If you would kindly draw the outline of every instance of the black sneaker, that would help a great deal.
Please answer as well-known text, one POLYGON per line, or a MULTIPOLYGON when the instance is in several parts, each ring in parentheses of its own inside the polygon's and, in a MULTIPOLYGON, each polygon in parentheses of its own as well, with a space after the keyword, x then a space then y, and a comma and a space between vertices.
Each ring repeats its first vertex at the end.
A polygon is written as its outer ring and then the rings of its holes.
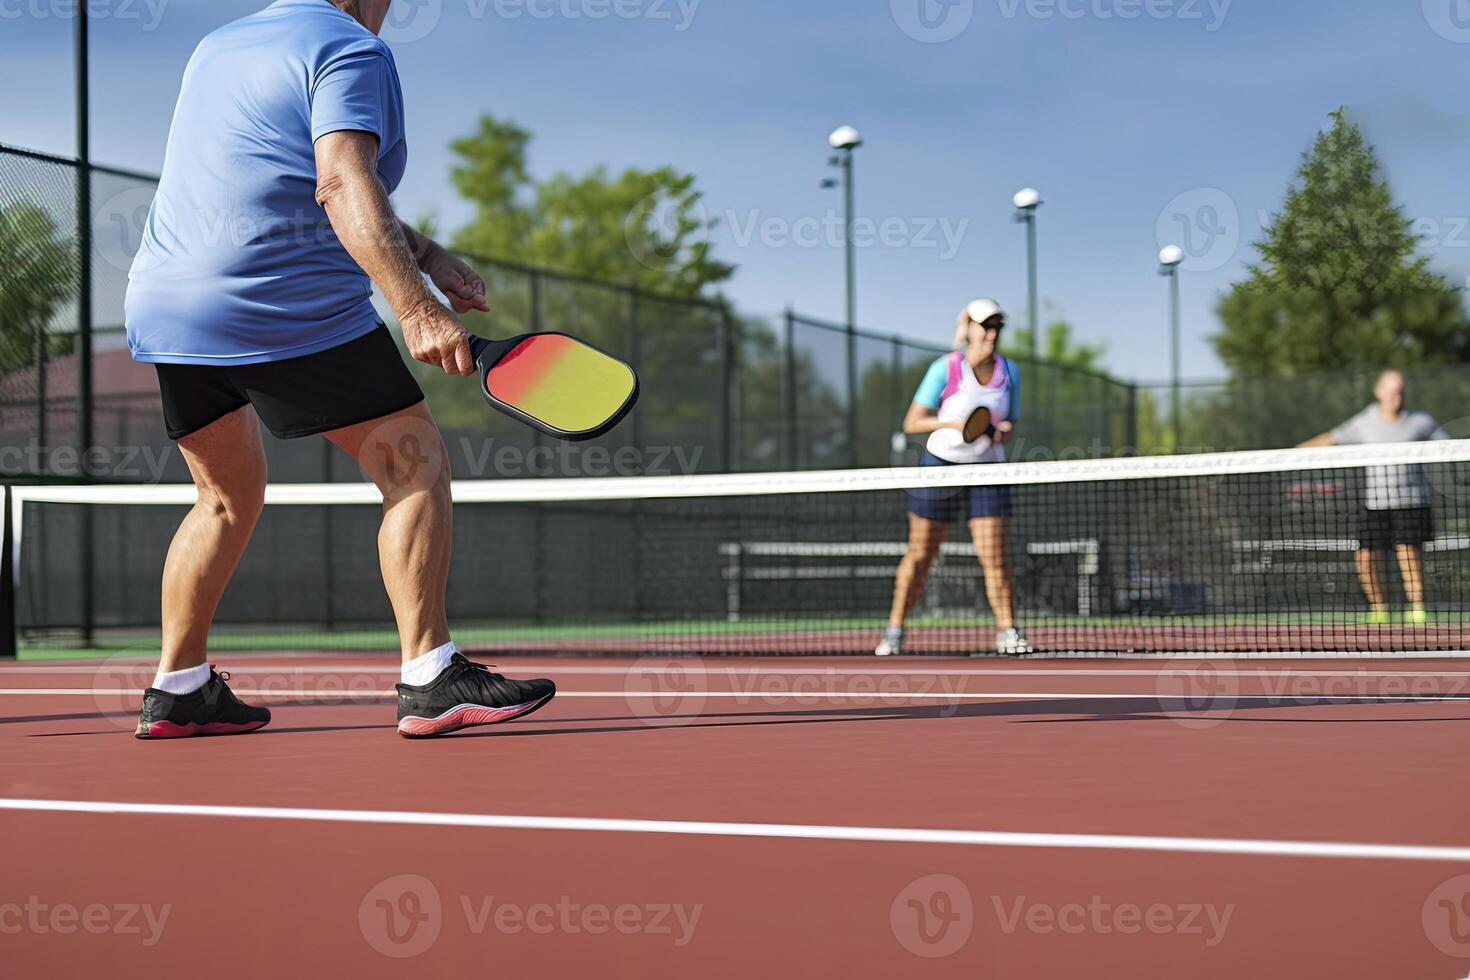
POLYGON ((472 726, 496 724, 529 714, 549 702, 555 694, 555 684, 546 678, 523 681, 510 680, 484 666, 470 661, 459 653, 454 653, 448 667, 432 682, 425 686, 396 685, 398 693, 398 733, 406 737, 430 737, 472 726))
POLYGON ((211 668, 209 679, 199 690, 186 694, 173 694, 152 688, 146 689, 135 736, 140 739, 158 739, 241 734, 256 731, 269 723, 272 714, 268 709, 246 705, 238 699, 226 684, 230 674, 216 672, 211 668))

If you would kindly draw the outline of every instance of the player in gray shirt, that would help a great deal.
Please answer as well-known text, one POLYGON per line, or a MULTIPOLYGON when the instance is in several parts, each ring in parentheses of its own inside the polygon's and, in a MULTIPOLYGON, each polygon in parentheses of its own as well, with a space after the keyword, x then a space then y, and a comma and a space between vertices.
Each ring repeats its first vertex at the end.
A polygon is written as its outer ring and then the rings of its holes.
MULTIPOLYGON (((1359 576, 1370 606, 1369 623, 1387 624, 1390 620, 1377 568, 1376 554, 1394 550, 1403 580, 1405 595, 1410 604, 1405 620, 1417 624, 1426 622, 1422 568, 1422 546, 1434 537, 1431 507, 1431 486, 1424 466, 1417 465, 1367 467, 1364 508, 1359 517, 1357 563, 1359 576)), ((1373 388, 1376 401, 1338 427, 1302 444, 1306 447, 1423 441, 1449 438, 1429 413, 1405 410, 1405 378, 1398 370, 1384 371, 1373 388)))

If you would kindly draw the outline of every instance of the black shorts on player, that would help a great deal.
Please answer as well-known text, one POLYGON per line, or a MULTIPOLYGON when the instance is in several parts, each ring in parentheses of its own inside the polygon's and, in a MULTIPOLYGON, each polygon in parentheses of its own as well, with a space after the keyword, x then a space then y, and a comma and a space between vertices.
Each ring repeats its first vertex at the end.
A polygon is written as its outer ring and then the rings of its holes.
POLYGON ((524 716, 544 706, 556 693, 555 683, 547 679, 520 681, 508 679, 484 666, 470 661, 460 653, 455 653, 449 664, 435 680, 424 686, 396 685, 398 693, 398 732, 407 737, 426 737, 444 734, 467 727, 500 723, 524 716))
POLYGON ((387 327, 381 324, 370 333, 336 347, 297 358, 244 365, 210 365, 156 364, 168 436, 180 440, 250 403, 266 426, 277 438, 290 439, 314 435, 390 415, 423 401, 423 393, 408 369, 387 327))
POLYGON ((1360 548, 1387 552, 1400 545, 1422 546, 1434 538, 1432 511, 1427 506, 1395 509, 1363 509, 1359 515, 1358 538, 1360 548))

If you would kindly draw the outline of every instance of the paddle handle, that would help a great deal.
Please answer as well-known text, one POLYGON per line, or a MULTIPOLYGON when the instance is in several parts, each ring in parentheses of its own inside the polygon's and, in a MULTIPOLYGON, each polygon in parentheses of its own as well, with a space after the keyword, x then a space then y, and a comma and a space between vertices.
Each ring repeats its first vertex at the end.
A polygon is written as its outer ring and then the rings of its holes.
POLYGON ((472 355, 477 365, 486 368, 494 365, 520 338, 512 338, 505 340, 491 340, 470 334, 469 339, 472 355))

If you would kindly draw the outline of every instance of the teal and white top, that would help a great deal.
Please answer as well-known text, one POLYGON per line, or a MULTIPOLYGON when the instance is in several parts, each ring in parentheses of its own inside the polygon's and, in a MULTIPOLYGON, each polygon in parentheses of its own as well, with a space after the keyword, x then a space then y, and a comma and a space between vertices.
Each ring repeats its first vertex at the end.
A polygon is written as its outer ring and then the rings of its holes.
MULTIPOLYGON (((1016 366, 1006 358, 996 354, 995 368, 989 383, 982 385, 966 360, 964 351, 955 351, 937 359, 931 364, 919 386, 913 401, 936 412, 941 421, 964 421, 978 408, 984 407, 990 410, 992 422, 1018 421, 1020 412, 1020 377, 1016 366)), ((959 464, 1001 462, 1005 460, 1004 447, 985 436, 973 443, 965 443, 961 432, 955 429, 942 429, 931 433, 926 448, 931 454, 948 462, 959 464)))

